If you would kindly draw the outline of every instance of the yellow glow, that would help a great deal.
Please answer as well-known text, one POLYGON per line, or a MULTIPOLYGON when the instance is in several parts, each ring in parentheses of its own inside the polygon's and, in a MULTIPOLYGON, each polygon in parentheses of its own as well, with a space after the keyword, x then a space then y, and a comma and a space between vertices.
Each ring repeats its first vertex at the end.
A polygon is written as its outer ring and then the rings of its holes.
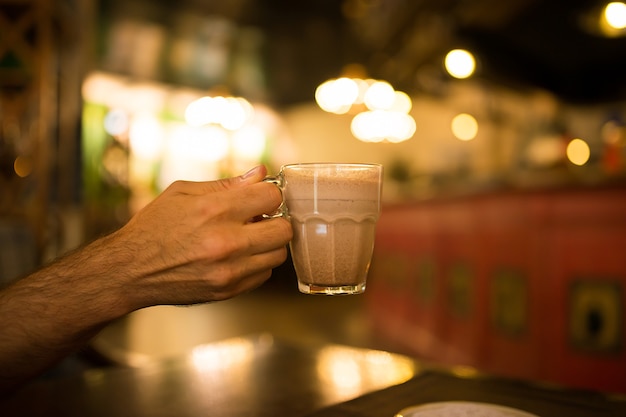
POLYGON ((29 176, 32 172, 33 168, 33 162, 31 158, 23 156, 18 156, 14 162, 14 170, 17 175, 22 178, 29 176))
POLYGON ((120 95, 124 95, 124 86, 123 82, 114 76, 98 73, 91 73, 85 80, 82 86, 82 93, 83 97, 86 101, 111 105, 111 102, 114 101, 116 96, 120 95))
POLYGON ((359 92, 354 104, 360 104, 364 103, 365 97, 365 95, 370 86, 376 82, 376 80, 372 79, 354 79, 358 87, 359 92))
POLYGON ((190 126, 201 126, 209 124, 217 124, 229 130, 237 130, 246 124, 253 116, 253 108, 248 101, 242 98, 216 96, 211 98, 207 96, 193 101, 188 105, 185 111, 185 119, 190 126))
POLYGON ((258 126, 256 127, 250 127, 244 128, 234 133, 232 138, 233 150, 236 156, 243 159, 257 160, 261 157, 265 149, 266 143, 265 132, 258 126))
POLYGON ((536 136, 528 146, 525 153, 528 161, 537 166, 548 166, 558 162, 563 158, 565 150, 562 137, 560 135, 550 134, 536 136))
POLYGON ((133 155, 146 160, 155 160, 161 155, 163 147, 164 137, 163 128, 157 118, 151 114, 138 115, 132 122, 129 130, 130 146, 133 155))
POLYGON ((569 142, 566 152, 568 158, 573 164, 581 166, 585 164, 589 160, 590 154, 590 149, 587 143, 583 139, 576 138, 569 142))
POLYGON ((473 139, 476 137, 478 130, 478 123, 474 117, 468 114, 462 113, 454 117, 451 124, 451 128, 454 135, 457 139, 464 141, 468 141, 473 139))
POLYGON ((352 348, 347 348, 339 346, 327 346, 320 351, 317 360, 317 372, 320 378, 325 381, 326 395, 331 399, 338 400, 351 397, 362 391, 365 386, 374 389, 378 386, 382 387, 403 382, 415 375, 416 371, 415 363, 387 352, 371 350, 358 351, 352 348))
POLYGON ((465 366, 455 366, 451 368, 451 372, 456 376, 462 378, 471 378, 475 377, 480 374, 479 373, 477 369, 471 367, 465 366))
POLYGON ((212 110, 212 105, 213 101, 211 97, 203 97, 190 103, 187 107, 185 111, 185 119, 190 126, 201 126, 210 122, 210 113, 212 110))
POLYGON ((341 98, 340 103, 346 105, 354 103, 358 97, 359 92, 359 88, 357 84, 353 79, 343 77, 336 80, 333 84, 333 88, 335 91, 337 96, 341 98))
POLYGON ((460 49, 456 49, 451 51, 446 55, 444 64, 447 71, 450 75, 456 78, 462 79, 470 77, 475 72, 476 63, 473 55, 468 51, 460 49))
POLYGON ((199 346, 193 349, 191 355, 191 362, 198 371, 212 371, 218 369, 226 369, 234 364, 245 362, 250 360, 254 355, 254 346, 253 342, 242 338, 236 338, 219 343, 209 345, 199 346))
POLYGON ((338 79, 328 80, 317 87, 315 94, 315 99, 319 106, 325 111, 340 114, 346 113, 354 103, 358 100, 359 94, 359 86, 355 80, 343 77, 338 79))
POLYGON ((364 104, 371 110, 387 110, 391 108, 396 98, 394 89, 388 82, 382 81, 375 81, 368 89, 364 97, 364 104))
POLYGON ((415 120, 409 115, 404 113, 382 110, 361 112, 354 117, 351 123, 351 131, 356 138, 365 142, 381 142, 386 141, 394 143, 402 142, 411 138, 415 132, 416 128, 415 120))
POLYGON ((401 91, 395 91, 394 101, 391 106, 390 110, 397 112, 405 113, 409 113, 412 107, 412 102, 409 96, 405 93, 401 91))
POLYGON ((614 120, 608 120, 602 127, 601 131, 601 135, 603 140, 606 144, 617 145, 621 145, 625 142, 624 139, 626 135, 626 131, 623 125, 614 120))
POLYGON ((227 157, 229 150, 229 140, 225 131, 219 127, 213 126, 191 129, 177 129, 171 141, 170 148, 173 154, 180 156, 182 161, 198 160, 205 162, 215 162, 227 157))
POLYGON ((626 5, 622 2, 611 2, 605 7, 604 12, 604 18, 607 23, 611 28, 620 30, 626 28, 626 5))

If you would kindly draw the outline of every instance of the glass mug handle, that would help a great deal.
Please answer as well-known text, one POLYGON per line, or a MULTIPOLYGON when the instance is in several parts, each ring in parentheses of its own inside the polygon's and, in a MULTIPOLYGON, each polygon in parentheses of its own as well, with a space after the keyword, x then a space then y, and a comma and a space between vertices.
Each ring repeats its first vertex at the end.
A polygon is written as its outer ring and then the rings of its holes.
POLYGON ((270 214, 263 214, 260 216, 264 219, 271 219, 281 217, 286 218, 288 217, 287 208, 285 204, 283 190, 283 178, 281 174, 277 174, 279 175, 265 177, 262 182, 267 182, 276 185, 280 192, 282 197, 282 201, 280 205, 274 213, 270 214))

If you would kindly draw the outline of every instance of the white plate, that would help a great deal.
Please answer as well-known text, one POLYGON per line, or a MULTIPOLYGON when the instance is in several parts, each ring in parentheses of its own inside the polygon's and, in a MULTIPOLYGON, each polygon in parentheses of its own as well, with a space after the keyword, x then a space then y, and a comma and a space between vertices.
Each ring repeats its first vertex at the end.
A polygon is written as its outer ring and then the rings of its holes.
POLYGON ((452 402, 438 402, 419 405, 406 408, 397 413, 395 417, 538 417, 537 415, 521 410, 493 404, 474 402, 469 402, 456 401, 452 402))

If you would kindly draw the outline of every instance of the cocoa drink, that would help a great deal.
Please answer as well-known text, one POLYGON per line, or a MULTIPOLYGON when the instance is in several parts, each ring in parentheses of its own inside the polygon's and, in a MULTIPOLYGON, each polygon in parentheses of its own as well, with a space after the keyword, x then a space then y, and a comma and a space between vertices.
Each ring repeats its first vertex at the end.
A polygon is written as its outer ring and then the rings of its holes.
POLYGON ((299 290, 304 293, 315 294, 355 294, 364 292, 374 245, 376 224, 381 210, 382 166, 370 164, 298 164, 285 166, 281 171, 283 195, 287 213, 293 227, 294 236, 289 245, 298 280, 299 290))

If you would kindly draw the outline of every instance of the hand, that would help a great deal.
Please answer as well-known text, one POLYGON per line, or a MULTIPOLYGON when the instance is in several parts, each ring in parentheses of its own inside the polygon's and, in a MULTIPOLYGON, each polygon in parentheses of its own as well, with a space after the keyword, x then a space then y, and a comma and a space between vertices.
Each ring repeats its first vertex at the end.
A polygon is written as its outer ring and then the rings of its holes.
POLYGON ((270 277, 272 269, 285 261, 287 254, 286 245, 292 237, 290 222, 280 218, 258 221, 251 221, 262 214, 274 212, 281 203, 281 193, 275 185, 262 182, 267 170, 261 166, 240 177, 210 182, 176 182, 136 215, 129 223, 111 237, 119 243, 114 250, 127 252, 119 255, 127 260, 127 266, 132 269, 132 276, 123 280, 124 292, 129 298, 133 309, 156 304, 190 304, 220 300, 254 289, 270 277))
POLYGON ((0 390, 14 388, 88 342, 104 325, 135 310, 157 304, 192 304, 226 299, 259 286, 271 276, 271 270, 286 260, 286 245, 292 237, 292 230, 289 222, 281 218, 253 221, 262 214, 275 212, 281 202, 280 192, 274 184, 261 182, 266 173, 265 167, 257 167, 243 176, 212 182, 176 182, 137 214, 121 229, 67 255, 0 291, 0 390))

